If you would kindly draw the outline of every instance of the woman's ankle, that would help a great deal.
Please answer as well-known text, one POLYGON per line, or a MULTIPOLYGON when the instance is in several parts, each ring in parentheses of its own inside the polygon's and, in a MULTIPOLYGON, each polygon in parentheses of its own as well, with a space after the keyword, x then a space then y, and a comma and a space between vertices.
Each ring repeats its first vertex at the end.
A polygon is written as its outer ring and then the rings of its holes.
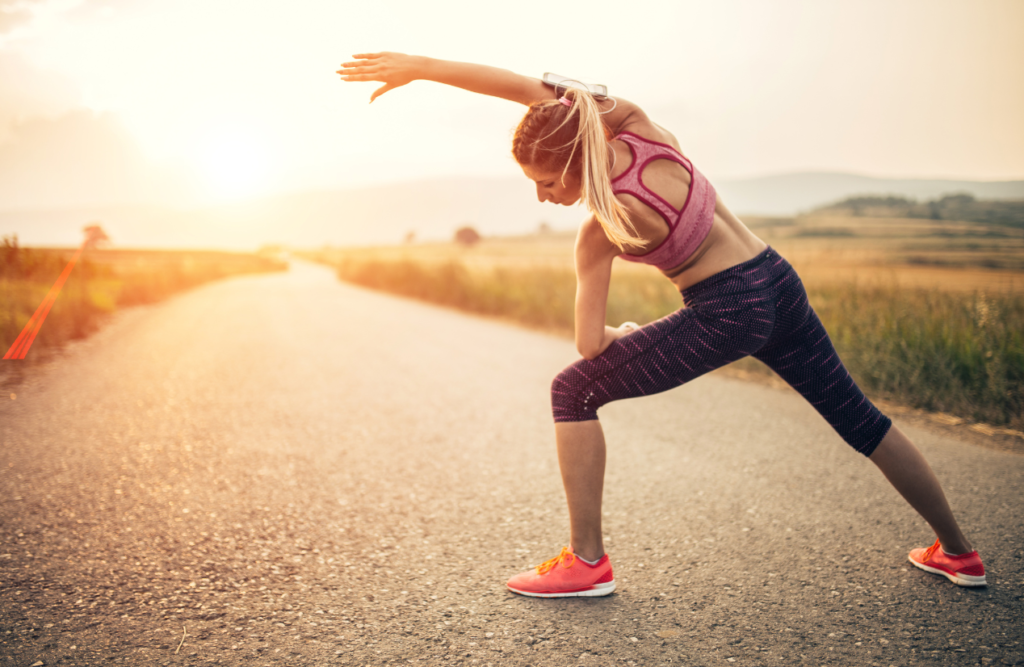
POLYGON ((572 548, 575 555, 585 561, 593 563, 601 559, 605 553, 602 545, 585 545, 578 549, 573 543, 572 548))
POLYGON ((940 546, 944 553, 950 556, 957 556, 971 553, 975 550, 970 542, 962 537, 958 539, 942 540, 940 537, 940 546))

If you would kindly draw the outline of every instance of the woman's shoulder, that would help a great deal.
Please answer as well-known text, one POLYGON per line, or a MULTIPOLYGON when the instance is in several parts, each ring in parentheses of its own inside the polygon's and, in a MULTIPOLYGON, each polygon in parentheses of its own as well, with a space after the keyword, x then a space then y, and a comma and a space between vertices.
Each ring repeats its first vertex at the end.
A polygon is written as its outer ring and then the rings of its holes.
POLYGON ((580 226, 577 235, 575 246, 575 252, 577 265, 590 265, 596 263, 600 264, 611 260, 621 252, 608 238, 596 216, 590 215, 580 226))
POLYGON ((617 137, 623 133, 627 132, 647 140, 670 145, 682 154, 683 152, 677 140, 673 134, 653 121, 638 105, 629 101, 617 98, 615 109, 607 114, 606 123, 613 137, 617 137))

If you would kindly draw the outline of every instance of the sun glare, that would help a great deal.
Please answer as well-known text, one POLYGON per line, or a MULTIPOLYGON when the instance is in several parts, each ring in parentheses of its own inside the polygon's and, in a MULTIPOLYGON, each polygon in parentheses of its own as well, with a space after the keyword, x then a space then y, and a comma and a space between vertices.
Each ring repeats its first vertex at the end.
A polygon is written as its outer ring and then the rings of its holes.
POLYGON ((209 186, 211 195, 218 199, 235 199, 259 194, 267 185, 269 173, 269 160, 266 148, 253 133, 235 128, 223 128, 209 134, 201 144, 199 154, 199 161, 204 179, 209 186))

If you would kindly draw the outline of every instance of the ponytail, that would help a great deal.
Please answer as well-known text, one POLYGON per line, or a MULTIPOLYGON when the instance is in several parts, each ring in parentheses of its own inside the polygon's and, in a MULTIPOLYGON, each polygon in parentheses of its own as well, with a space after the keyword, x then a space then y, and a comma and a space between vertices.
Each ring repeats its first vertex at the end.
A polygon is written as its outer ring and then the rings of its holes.
POLYGON ((552 171, 562 169, 562 180, 569 171, 578 172, 581 184, 581 198, 600 224, 609 240, 622 251, 624 245, 643 247, 648 243, 640 238, 626 211, 613 192, 608 167, 608 137, 597 102, 589 92, 570 87, 563 97, 571 106, 554 99, 533 104, 516 131, 513 141, 513 154, 520 164, 535 166, 552 171))

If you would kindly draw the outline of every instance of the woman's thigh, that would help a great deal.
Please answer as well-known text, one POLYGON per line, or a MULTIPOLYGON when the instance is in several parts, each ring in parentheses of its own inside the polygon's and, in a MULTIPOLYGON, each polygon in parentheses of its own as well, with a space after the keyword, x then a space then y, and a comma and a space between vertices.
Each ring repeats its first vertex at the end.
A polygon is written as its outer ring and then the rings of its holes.
POLYGON ((771 368, 807 400, 849 445, 866 456, 870 456, 891 426, 891 421, 875 407, 858 386, 839 357, 824 327, 808 303, 805 317, 800 325, 787 332, 784 317, 780 317, 776 331, 769 343, 753 355, 771 368))
POLYGON ((564 370, 552 382, 552 405, 555 422, 597 420, 597 409, 612 401, 659 393, 681 385, 706 373, 752 353, 763 345, 771 333, 772 321, 769 308, 760 300, 746 295, 742 303, 727 303, 714 312, 685 308, 620 338, 594 360, 581 359, 564 370))

